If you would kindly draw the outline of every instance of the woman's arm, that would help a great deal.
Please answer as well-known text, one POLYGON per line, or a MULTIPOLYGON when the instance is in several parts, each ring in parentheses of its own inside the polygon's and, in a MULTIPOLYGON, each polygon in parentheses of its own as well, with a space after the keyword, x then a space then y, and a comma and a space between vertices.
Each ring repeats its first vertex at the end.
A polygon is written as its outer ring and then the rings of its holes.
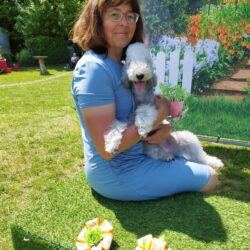
MULTIPOLYGON (((93 141, 94 145, 99 153, 104 159, 109 160, 115 156, 105 151, 105 147, 104 136, 110 128, 112 124, 115 119, 115 104, 109 104, 107 105, 98 106, 81 109, 81 113, 85 123, 88 131, 93 141)), ((140 137, 137 130, 136 126, 132 124, 128 126, 126 130, 124 131, 122 140, 120 145, 117 152, 122 152, 131 147, 140 140, 140 137)))
MULTIPOLYGON (((85 123, 88 131, 93 141, 94 145, 99 153, 104 159, 109 160, 115 156, 105 151, 105 145, 104 136, 110 129, 112 124, 115 119, 115 104, 108 104, 106 105, 97 106, 81 109, 81 113, 85 123)), ((140 136, 138 133, 137 127, 133 124, 128 126, 126 130, 124 131, 122 139, 120 144, 118 148, 118 152, 122 152, 126 150, 131 147, 140 140, 140 136)), ((168 114, 168 102, 165 98, 159 97, 156 101, 156 105, 158 109, 158 115, 154 125, 153 129, 157 129, 161 123, 165 118, 168 114)))

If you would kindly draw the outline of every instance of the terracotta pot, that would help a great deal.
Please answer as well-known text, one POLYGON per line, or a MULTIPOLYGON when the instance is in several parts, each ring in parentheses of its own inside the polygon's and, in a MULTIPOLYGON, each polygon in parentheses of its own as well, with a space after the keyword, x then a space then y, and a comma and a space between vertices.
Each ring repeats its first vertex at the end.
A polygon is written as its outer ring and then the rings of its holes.
POLYGON ((182 101, 170 101, 169 105, 170 111, 170 115, 173 117, 180 117, 182 113, 182 110, 184 102, 182 101))

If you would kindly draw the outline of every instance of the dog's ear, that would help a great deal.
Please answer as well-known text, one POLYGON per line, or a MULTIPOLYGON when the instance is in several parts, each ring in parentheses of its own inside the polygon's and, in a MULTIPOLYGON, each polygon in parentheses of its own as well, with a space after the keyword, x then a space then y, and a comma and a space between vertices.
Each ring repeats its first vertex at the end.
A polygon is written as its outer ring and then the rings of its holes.
POLYGON ((153 88, 157 85, 157 78, 156 74, 153 74, 152 78, 149 80, 150 87, 153 88))

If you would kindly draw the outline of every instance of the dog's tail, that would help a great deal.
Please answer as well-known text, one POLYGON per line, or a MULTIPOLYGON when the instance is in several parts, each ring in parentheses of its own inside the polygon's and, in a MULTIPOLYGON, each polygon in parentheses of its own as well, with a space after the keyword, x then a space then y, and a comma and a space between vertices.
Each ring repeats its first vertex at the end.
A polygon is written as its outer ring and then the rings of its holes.
POLYGON ((214 156, 211 156, 207 154, 206 157, 206 164, 210 166, 215 169, 218 169, 223 167, 224 165, 222 161, 218 158, 214 156))

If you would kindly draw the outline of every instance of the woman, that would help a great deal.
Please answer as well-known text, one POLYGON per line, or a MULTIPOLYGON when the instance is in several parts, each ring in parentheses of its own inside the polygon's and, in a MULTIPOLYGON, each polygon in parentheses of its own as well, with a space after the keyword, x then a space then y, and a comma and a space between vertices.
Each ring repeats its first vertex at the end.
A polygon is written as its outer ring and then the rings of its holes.
MULTIPOLYGON (((213 190, 217 182, 216 172, 208 166, 190 162, 178 157, 174 161, 168 162, 153 159, 143 155, 143 146, 135 124, 130 125, 125 131, 117 155, 106 153, 104 147, 104 135, 109 129, 115 119, 125 121, 133 110, 133 99, 129 90, 121 83, 122 65, 121 61, 128 45, 134 42, 143 42, 143 27, 139 5, 137 0, 89 0, 73 29, 73 39, 83 50, 87 51, 79 61, 75 69, 72 86, 73 97, 81 124, 85 161, 85 173, 92 188, 100 194, 108 198, 120 200, 143 200, 156 199, 181 192, 197 191, 208 192, 213 190)), ((150 143, 159 143, 167 138, 171 130, 170 126, 161 124, 164 119, 168 114, 168 101, 162 97, 157 97, 156 104, 159 112, 153 128, 158 131, 145 139, 150 143)))

